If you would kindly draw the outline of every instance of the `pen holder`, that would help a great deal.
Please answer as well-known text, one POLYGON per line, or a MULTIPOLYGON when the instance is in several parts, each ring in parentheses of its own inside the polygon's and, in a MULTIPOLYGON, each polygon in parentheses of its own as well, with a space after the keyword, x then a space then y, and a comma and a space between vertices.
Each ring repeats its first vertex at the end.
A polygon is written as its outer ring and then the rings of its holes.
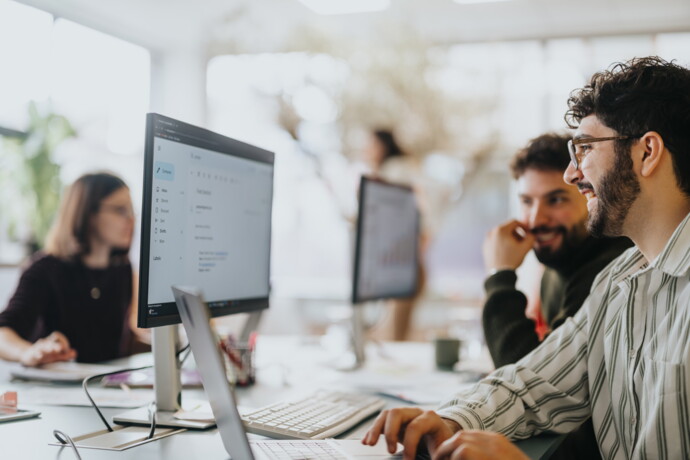
POLYGON ((227 339, 220 341, 220 346, 225 363, 226 375, 230 384, 237 386, 252 386, 255 382, 254 351, 254 347, 246 343, 234 343, 227 339))

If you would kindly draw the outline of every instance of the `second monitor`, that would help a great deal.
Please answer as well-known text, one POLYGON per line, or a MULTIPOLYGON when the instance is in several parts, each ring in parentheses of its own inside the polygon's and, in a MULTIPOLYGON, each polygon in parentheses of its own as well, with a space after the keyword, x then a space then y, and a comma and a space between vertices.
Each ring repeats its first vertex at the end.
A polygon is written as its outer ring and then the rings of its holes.
POLYGON ((417 290, 419 279, 418 259, 419 255, 419 214, 414 193, 411 187, 399 185, 368 177, 362 177, 360 185, 358 222, 355 246, 352 303, 356 304, 372 300, 413 297, 417 290))
POLYGON ((419 266, 419 238, 420 216, 414 191, 411 187, 395 184, 369 177, 362 177, 360 184, 358 217, 354 256, 354 268, 352 286, 352 334, 355 363, 354 368, 361 366, 364 361, 364 325, 362 309, 358 304, 373 300, 412 298, 418 290, 420 273, 419 266))

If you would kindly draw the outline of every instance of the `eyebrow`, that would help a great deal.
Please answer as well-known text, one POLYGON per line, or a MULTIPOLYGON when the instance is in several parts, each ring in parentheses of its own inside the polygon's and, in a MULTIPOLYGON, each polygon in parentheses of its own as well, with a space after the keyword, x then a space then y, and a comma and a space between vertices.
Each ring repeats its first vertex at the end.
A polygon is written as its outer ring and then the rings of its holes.
POLYGON ((581 134, 575 135, 573 138, 573 140, 585 139, 589 138, 593 138, 594 136, 588 134, 582 133, 581 134))
MULTIPOLYGON (((568 191, 567 189, 560 188, 551 191, 541 196, 546 198, 563 195, 568 195, 568 191)), ((518 195, 521 198, 534 198, 534 196, 528 194, 522 193, 518 195)))

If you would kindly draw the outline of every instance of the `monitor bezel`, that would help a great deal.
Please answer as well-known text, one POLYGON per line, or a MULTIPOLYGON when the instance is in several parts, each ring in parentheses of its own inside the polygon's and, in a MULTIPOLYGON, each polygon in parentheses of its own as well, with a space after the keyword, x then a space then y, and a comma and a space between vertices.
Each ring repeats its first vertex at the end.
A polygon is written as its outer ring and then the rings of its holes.
POLYGON ((414 243, 414 261, 416 266, 414 286, 410 291, 384 294, 371 296, 363 296, 359 294, 359 279, 362 244, 362 229, 363 227, 367 185, 371 183, 397 188, 405 190, 414 195, 414 191, 411 186, 390 182, 376 177, 366 176, 362 176, 360 180, 359 189, 358 213, 356 227, 356 232, 353 261, 353 273, 351 303, 356 304, 375 300, 394 299, 408 299, 412 298, 417 294, 420 278, 419 264, 420 260, 419 249, 420 221, 420 216, 419 207, 415 205, 415 233, 417 236, 414 243))
MULTIPOLYGON (((152 317, 148 315, 148 290, 152 197, 154 145, 156 123, 159 122, 183 129, 191 136, 187 139, 174 138, 175 141, 239 157, 274 165, 275 157, 274 153, 181 121, 155 113, 148 113, 146 119, 146 130, 144 160, 144 172, 141 229, 140 264, 138 294, 137 326, 141 328, 158 327, 182 323, 178 312, 162 316, 152 317)), ((229 301, 228 306, 210 309, 213 317, 258 311, 269 308, 270 285, 269 292, 265 297, 242 299, 217 299, 213 301, 229 301)), ((272 228, 269 228, 268 239, 269 250, 267 263, 270 271, 272 228)), ((273 185, 272 185, 270 206, 272 211, 273 197, 273 185)), ((174 300, 164 306, 176 306, 174 300)), ((269 218, 269 227, 272 227, 272 214, 269 218)))

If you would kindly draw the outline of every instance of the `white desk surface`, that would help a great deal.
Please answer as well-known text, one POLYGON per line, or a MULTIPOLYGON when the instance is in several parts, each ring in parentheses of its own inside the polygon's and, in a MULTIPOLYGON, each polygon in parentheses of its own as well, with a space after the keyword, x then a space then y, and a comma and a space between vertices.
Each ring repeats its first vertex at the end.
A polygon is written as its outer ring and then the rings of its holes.
MULTIPOLYGON (((336 353, 329 350, 329 345, 318 338, 263 336, 258 341, 256 356, 257 372, 257 384, 248 388, 239 388, 236 393, 241 407, 256 408, 321 388, 338 388, 371 392, 388 381, 391 392, 433 399, 432 389, 436 388, 442 400, 457 385, 461 385, 463 374, 435 371, 433 363, 433 351, 430 344, 405 342, 377 344, 369 344, 367 351, 367 363, 363 369, 353 372, 341 372, 330 367, 336 360, 336 353), (416 393, 415 386, 421 389, 416 393)), ((52 430, 58 429, 74 437, 83 434, 103 429, 103 424, 91 407, 70 407, 54 405, 28 405, 22 403, 22 390, 39 387, 52 391, 59 386, 9 380, 7 365, 0 360, 0 391, 17 390, 20 407, 42 411, 42 417, 0 424, 0 457, 4 459, 75 459, 71 449, 47 445, 54 440, 52 430)), ((229 459, 216 429, 204 431, 189 431, 120 452, 89 449, 79 449, 83 459, 186 459, 190 458, 229 459)), ((519 444, 533 458, 540 458, 557 444, 557 437, 544 436, 519 444)), ((487 370, 491 365, 487 356, 476 361, 463 363, 461 367, 487 370)), ((345 437, 359 439, 371 423, 370 419, 344 435, 345 437)), ((183 399, 203 399, 204 395, 202 390, 183 390, 183 399)), ((139 355, 127 361, 137 365, 151 360, 150 355, 139 355)), ((109 419, 124 409, 104 408, 102 413, 109 419)), ((390 407, 405 405, 399 400, 390 398, 390 407)))

